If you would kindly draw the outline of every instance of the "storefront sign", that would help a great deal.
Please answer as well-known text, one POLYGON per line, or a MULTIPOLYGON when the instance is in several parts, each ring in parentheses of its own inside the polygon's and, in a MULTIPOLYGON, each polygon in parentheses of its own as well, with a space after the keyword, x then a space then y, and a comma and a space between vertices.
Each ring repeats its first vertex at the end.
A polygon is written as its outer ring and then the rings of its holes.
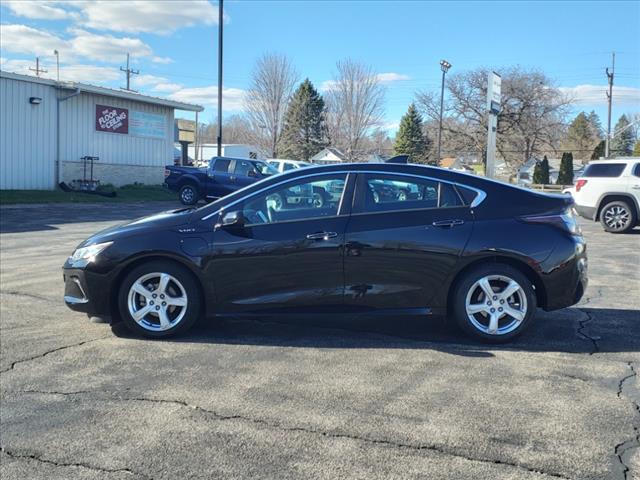
POLYGON ((166 135, 166 123, 165 116, 157 114, 135 111, 131 111, 129 126, 129 133, 134 136, 163 139, 166 135))
POLYGON ((102 105, 96 105, 95 125, 96 131, 105 132, 124 134, 128 134, 129 130, 129 114, 128 109, 114 107, 102 105))

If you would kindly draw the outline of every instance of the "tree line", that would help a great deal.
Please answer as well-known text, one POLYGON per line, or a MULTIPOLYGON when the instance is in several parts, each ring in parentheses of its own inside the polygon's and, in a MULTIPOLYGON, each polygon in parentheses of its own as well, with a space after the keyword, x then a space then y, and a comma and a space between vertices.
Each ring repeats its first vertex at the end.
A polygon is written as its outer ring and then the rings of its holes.
MULTIPOLYGON (((327 146, 338 148, 349 162, 361 160, 370 153, 407 154, 412 162, 437 164, 436 151, 440 112, 439 91, 418 91, 401 120, 395 139, 391 139, 383 127, 386 88, 370 66, 348 59, 337 62, 333 79, 325 83, 321 93, 307 77, 301 81, 292 63, 286 56, 268 53, 258 59, 252 73, 250 85, 244 100, 244 115, 232 115, 225 121, 223 132, 225 143, 251 143, 259 147, 264 156, 308 160, 327 146)), ((497 124, 497 148, 499 156, 514 169, 531 159, 549 154, 558 155, 571 153, 573 158, 583 163, 604 156, 604 132, 597 114, 581 112, 572 120, 568 118, 573 100, 556 87, 551 79, 538 70, 515 67, 502 70, 502 102, 497 124)), ((464 160, 484 160, 486 153, 487 123, 486 104, 488 68, 478 69, 452 74, 447 78, 442 131, 442 155, 460 157, 464 160)), ((621 116, 613 131, 618 132, 610 144, 610 156, 640 155, 638 139, 638 114, 621 116)), ((202 139, 215 139, 215 125, 212 121, 199 132, 202 139)))

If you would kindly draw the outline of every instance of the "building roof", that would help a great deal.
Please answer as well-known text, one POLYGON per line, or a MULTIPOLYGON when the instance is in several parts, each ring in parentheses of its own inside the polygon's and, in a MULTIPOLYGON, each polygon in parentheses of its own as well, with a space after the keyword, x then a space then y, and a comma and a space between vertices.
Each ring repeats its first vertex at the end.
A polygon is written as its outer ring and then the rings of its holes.
POLYGON ((330 154, 337 158, 341 161, 345 161, 346 157, 341 151, 334 147, 327 147, 322 150, 312 157, 312 160, 320 160, 326 158, 330 154))
POLYGON ((203 106, 186 103, 164 98, 149 96, 134 92, 109 88, 77 82, 58 81, 26 75, 13 73, 0 70, 0 78, 6 78, 15 80, 47 85, 68 90, 74 90, 78 89, 83 93, 88 93, 118 98, 150 104, 163 106, 180 110, 199 112, 204 110, 203 106))
POLYGON ((451 168, 457 165, 458 161, 459 160, 455 157, 445 157, 440 160, 440 166, 444 168, 451 168))

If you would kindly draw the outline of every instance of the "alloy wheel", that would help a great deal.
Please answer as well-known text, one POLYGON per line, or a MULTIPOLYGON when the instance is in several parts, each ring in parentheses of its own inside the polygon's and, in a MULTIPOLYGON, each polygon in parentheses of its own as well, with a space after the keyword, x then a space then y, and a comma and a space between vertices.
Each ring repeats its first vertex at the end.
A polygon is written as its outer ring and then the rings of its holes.
POLYGON ((137 279, 129 289, 127 307, 132 319, 141 327, 149 331, 164 331, 172 328, 181 322, 185 315, 188 305, 188 299, 185 288, 175 277, 169 274, 160 272, 146 274, 137 279))
POLYGON ((182 190, 181 198, 182 198, 183 203, 188 204, 192 203, 194 199, 195 192, 194 191, 191 187, 187 187, 182 190))
POLYGON ((527 314, 527 298, 524 290, 520 284, 511 278, 503 275, 491 275, 483 277, 476 281, 468 291, 465 304, 466 312, 468 319, 474 328, 485 334, 492 335, 504 335, 517 329, 524 320, 527 314))
POLYGON ((629 211, 623 207, 619 205, 613 205, 605 210, 604 215, 603 213, 604 222, 608 227, 614 230, 621 230, 626 228, 631 219, 631 215, 629 211))

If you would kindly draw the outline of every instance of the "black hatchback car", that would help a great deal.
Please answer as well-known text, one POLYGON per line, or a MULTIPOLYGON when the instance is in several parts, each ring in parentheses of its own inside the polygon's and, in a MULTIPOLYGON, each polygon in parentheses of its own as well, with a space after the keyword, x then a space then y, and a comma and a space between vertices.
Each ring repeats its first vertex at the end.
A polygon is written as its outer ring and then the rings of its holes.
POLYGON ((465 331, 480 340, 503 343, 520 334, 533 319, 537 306, 549 311, 573 305, 580 299, 587 285, 586 245, 574 218, 571 196, 542 194, 479 177, 431 167, 393 164, 345 164, 296 170, 260 181, 203 207, 166 212, 103 231, 82 242, 64 266, 65 302, 74 310, 124 321, 131 330, 150 337, 164 337, 186 331, 198 318, 232 314, 270 315, 387 312, 391 314, 448 315, 465 331), (300 191, 327 192, 322 201, 281 202, 277 199, 293 197, 300 191), (402 195, 380 195, 380 185, 402 195))

